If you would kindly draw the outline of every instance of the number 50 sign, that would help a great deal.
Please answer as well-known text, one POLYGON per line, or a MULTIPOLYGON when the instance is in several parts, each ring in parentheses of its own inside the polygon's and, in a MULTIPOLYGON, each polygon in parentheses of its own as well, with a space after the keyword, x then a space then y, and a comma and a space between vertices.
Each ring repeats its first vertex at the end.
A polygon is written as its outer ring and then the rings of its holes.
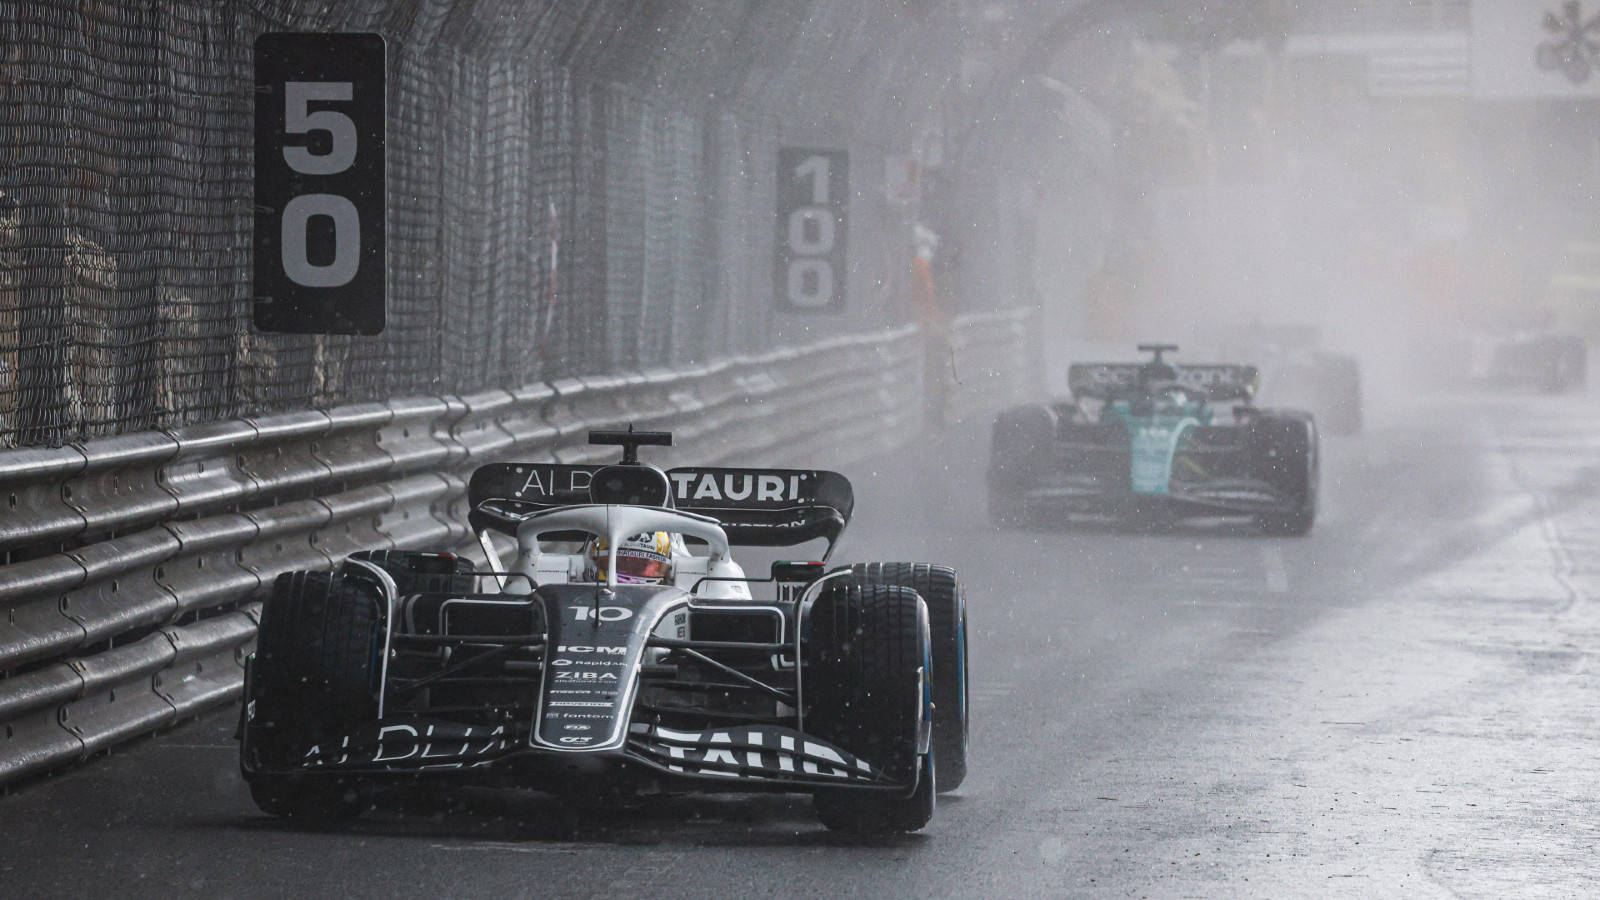
POLYGON ((255 152, 254 322, 259 331, 377 335, 385 325, 385 44, 380 35, 268 33, 256 40, 255 152))
POLYGON ((848 157, 844 151, 780 147, 774 285, 779 310, 789 312, 840 312, 844 309, 846 278, 845 260, 848 198, 848 157))

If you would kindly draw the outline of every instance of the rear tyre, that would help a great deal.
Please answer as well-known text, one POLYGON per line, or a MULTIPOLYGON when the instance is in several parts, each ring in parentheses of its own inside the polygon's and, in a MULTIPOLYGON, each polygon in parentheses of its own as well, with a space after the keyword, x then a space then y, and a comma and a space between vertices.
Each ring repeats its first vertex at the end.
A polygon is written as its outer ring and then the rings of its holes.
POLYGON ((965 597, 956 571, 951 567, 914 563, 862 563, 851 567, 851 578, 865 584, 896 585, 914 590, 926 603, 930 628, 932 663, 933 714, 932 743, 939 792, 948 792, 960 787, 967 773, 968 723, 968 665, 965 597))
POLYGON ((252 659, 244 725, 249 768, 244 774, 258 807, 269 814, 290 819, 335 820, 357 816, 366 804, 361 786, 333 776, 272 772, 297 766, 318 742, 336 738, 351 725, 376 718, 377 708, 371 679, 378 648, 379 622, 376 606, 365 585, 319 572, 293 572, 279 575, 263 607, 256 651, 252 659))
POLYGON ((1259 477, 1274 487, 1279 494, 1287 498, 1289 508, 1281 512, 1257 514, 1257 523, 1264 533, 1285 536, 1300 536, 1309 533, 1315 521, 1319 473, 1317 431, 1312 416, 1304 413, 1285 411, 1261 416, 1254 423, 1254 453, 1259 477))
POLYGON ((1327 399, 1320 420, 1328 432, 1340 435, 1350 435, 1359 433, 1363 423, 1362 394, 1359 364, 1353 357, 1332 357, 1326 361, 1327 399))
POLYGON ((395 582, 398 592, 403 595, 414 593, 448 593, 457 595, 475 592, 473 573, 476 569, 470 559, 447 554, 408 550, 384 550, 359 551, 348 558, 371 562, 383 568, 395 582))
POLYGON ((919 753, 919 740, 931 706, 924 675, 932 663, 926 606, 914 591, 900 586, 867 583, 853 576, 831 582, 811 608, 804 674, 807 705, 806 730, 870 763, 889 780, 916 786, 908 793, 857 788, 825 788, 815 791, 814 804, 820 820, 831 830, 854 834, 882 834, 920 830, 931 818, 935 804, 935 770, 931 754, 919 753))

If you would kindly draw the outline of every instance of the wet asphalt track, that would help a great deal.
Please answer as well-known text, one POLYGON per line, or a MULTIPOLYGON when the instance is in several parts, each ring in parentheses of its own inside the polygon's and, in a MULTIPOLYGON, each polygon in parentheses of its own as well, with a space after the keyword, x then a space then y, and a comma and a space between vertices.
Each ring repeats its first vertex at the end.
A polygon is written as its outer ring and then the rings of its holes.
POLYGON ((671 798, 635 811, 574 811, 538 794, 473 791, 451 806, 416 798, 336 831, 299 832, 256 813, 237 774, 230 710, 0 797, 0 896, 696 897, 807 896, 1579 896, 1600 894, 1600 762, 1595 696, 1600 616, 1600 397, 1451 396, 1376 415, 1367 436, 1325 439, 1324 516, 1307 539, 1265 539, 1226 525, 1139 535, 1081 527, 1034 533, 995 531, 982 518, 982 458, 981 438, 955 436, 923 450, 851 468, 859 510, 838 559, 917 559, 957 564, 967 583, 972 622, 973 773, 924 833, 855 847, 821 829, 804 798, 671 798))

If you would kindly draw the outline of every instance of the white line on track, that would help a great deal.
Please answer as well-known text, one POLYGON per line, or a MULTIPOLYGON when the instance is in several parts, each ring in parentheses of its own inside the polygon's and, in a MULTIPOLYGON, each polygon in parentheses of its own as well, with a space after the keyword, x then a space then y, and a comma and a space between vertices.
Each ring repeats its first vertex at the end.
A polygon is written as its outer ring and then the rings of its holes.
POLYGON ((1007 682, 993 682, 986 684, 973 684, 969 689, 969 700, 986 701, 1002 699, 1010 694, 1014 689, 1014 684, 1007 682))
POLYGON ((431 849, 456 852, 467 851, 502 853, 547 854, 557 853, 569 854, 584 850, 591 849, 591 845, 575 843, 550 843, 524 844, 504 842, 490 842, 467 844, 430 844, 431 849))
POLYGON ((1280 547, 1275 544, 1269 544, 1261 547, 1262 562, 1265 573, 1266 584, 1269 590, 1275 593, 1286 593, 1289 585, 1288 575, 1280 547))

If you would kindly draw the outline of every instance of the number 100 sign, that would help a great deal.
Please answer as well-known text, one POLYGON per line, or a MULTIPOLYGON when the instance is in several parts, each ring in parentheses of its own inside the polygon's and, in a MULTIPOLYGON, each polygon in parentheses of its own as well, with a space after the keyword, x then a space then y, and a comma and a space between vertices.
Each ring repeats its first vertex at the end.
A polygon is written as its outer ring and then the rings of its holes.
POLYGON ((845 303, 848 190, 848 157, 845 151, 786 147, 779 150, 774 288, 780 312, 842 312, 845 303))
POLYGON ((255 155, 254 322, 259 331, 373 335, 385 325, 385 43, 377 34, 267 33, 256 40, 255 155))

